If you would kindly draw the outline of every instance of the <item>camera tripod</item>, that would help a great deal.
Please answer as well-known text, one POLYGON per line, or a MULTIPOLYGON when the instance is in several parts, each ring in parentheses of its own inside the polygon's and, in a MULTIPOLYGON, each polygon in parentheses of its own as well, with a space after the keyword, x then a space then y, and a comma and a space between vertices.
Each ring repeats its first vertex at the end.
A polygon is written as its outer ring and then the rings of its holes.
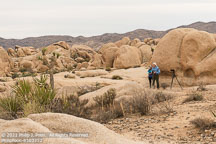
POLYGON ((177 81, 182 90, 183 90, 183 89, 175 73, 175 70, 171 70, 172 74, 172 79, 170 89, 172 89, 173 81, 175 77, 177 81))

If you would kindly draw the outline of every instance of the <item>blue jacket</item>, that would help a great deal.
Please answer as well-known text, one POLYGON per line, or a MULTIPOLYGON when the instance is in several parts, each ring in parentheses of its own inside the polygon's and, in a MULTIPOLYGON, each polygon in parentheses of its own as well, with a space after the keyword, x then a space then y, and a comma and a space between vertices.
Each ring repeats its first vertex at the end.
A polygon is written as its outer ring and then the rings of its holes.
POLYGON ((152 72, 154 73, 155 71, 156 74, 160 74, 160 70, 158 66, 154 66, 156 67, 152 67, 152 72))
POLYGON ((151 78, 152 78, 152 70, 150 68, 148 71, 148 77, 151 78))

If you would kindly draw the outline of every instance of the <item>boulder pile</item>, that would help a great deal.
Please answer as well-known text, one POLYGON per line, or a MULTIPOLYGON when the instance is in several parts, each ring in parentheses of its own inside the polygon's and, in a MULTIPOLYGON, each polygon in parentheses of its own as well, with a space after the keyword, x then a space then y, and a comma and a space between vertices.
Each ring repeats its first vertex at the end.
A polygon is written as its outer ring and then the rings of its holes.
POLYGON ((52 67, 54 70, 54 72, 71 71, 77 71, 92 70, 108 68, 124 69, 129 68, 137 67, 144 63, 149 62, 152 56, 152 51, 157 43, 156 40, 149 38, 142 41, 138 39, 131 40, 127 37, 123 37, 122 39, 114 43, 109 43, 102 45, 100 49, 97 51, 85 45, 77 45, 77 44, 70 46, 64 41, 62 41, 55 43, 43 48, 23 47, 17 45, 14 49, 10 48, 6 51, 2 48, 0 48, 2 52, 0 59, 2 62, 1 67, 0 76, 7 76, 16 77, 17 75, 26 76, 30 75, 33 73, 40 73, 47 72, 50 68, 51 59, 55 56, 59 57, 52 63, 52 67))

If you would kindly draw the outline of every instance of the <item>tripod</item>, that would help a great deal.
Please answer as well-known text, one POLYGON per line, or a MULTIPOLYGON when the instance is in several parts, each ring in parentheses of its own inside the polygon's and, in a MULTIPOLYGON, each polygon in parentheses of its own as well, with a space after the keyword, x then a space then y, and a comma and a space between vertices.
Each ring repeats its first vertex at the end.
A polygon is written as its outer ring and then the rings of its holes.
POLYGON ((170 89, 172 89, 173 81, 175 77, 177 81, 182 90, 183 90, 183 89, 178 79, 177 78, 176 73, 175 75, 175 70, 171 70, 172 74, 172 79, 170 89))

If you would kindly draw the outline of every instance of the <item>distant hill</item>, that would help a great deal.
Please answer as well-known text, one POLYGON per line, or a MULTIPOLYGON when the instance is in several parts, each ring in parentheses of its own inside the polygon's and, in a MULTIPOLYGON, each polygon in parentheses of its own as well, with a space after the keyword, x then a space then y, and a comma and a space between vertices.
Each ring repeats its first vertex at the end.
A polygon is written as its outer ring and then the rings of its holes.
POLYGON ((178 27, 179 28, 194 28, 199 30, 206 31, 210 33, 216 33, 216 22, 210 22, 206 23, 202 22, 195 22, 197 23, 193 23, 189 25, 186 25, 178 27))
MULTIPOLYGON (((16 44, 17 45, 24 46, 32 46, 36 48, 38 48, 46 46, 59 41, 65 41, 69 43, 70 45, 75 44, 85 44, 96 49, 102 45, 103 43, 114 42, 121 39, 121 38, 126 36, 132 38, 130 39, 138 38, 142 40, 149 37, 156 38, 160 38, 164 36, 169 30, 165 31, 157 31, 141 29, 138 29, 133 31, 122 34, 114 33, 107 33, 102 35, 89 37, 85 37, 81 36, 77 37, 67 36, 56 35, 52 36, 30 37, 23 39, 8 39, 0 38, 0 45, 7 49, 8 48, 14 48, 16 44)), ((211 22, 207 23, 201 22, 197 22, 192 24, 178 27, 179 28, 194 28, 200 30, 206 31, 212 33, 216 33, 216 22, 211 22)))

